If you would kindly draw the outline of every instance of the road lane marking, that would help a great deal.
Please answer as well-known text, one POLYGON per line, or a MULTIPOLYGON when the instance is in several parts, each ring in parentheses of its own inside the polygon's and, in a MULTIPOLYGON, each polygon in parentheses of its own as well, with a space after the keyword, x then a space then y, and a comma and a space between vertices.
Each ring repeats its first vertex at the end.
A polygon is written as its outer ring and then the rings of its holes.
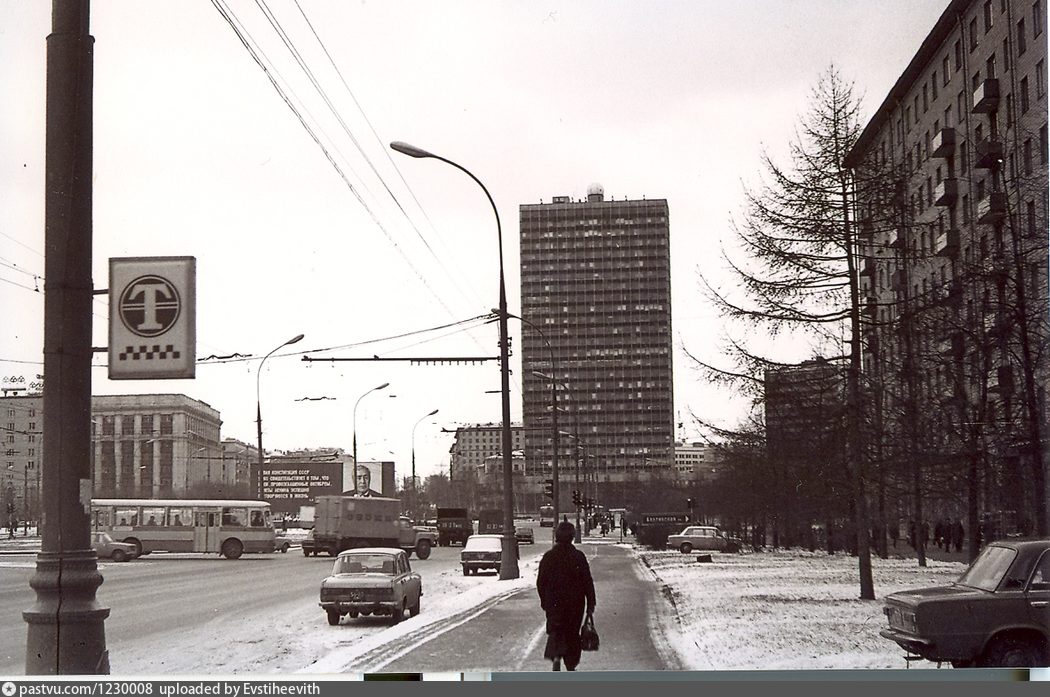
POLYGON ((535 650, 537 646, 546 634, 545 623, 541 623, 533 634, 521 658, 516 664, 514 668, 514 672, 521 672, 525 663, 535 650))

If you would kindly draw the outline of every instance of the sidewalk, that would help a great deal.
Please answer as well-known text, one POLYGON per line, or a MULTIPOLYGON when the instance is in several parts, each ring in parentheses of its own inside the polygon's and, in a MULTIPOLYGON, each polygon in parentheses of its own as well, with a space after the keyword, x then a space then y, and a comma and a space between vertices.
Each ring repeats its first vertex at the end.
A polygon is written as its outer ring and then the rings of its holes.
POLYGON ((41 541, 40 536, 36 534, 35 528, 30 528, 29 535, 23 535, 21 527, 17 528, 13 538, 9 537, 9 532, 7 528, 0 530, 0 555, 21 554, 25 554, 36 553, 40 551, 41 541))

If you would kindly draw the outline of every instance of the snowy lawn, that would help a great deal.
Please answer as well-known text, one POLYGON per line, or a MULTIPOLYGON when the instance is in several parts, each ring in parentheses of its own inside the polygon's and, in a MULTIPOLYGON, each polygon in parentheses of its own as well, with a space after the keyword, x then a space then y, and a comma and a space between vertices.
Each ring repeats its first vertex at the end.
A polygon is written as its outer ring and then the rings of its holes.
MULTIPOLYGON (((795 550, 734 554, 713 554, 713 563, 699 564, 694 554, 665 551, 639 551, 645 563, 652 569, 677 607, 678 624, 670 623, 670 640, 687 668, 697 670, 756 669, 796 669, 905 668, 904 651, 878 634, 886 625, 882 600, 887 594, 901 590, 948 583, 957 579, 966 568, 963 563, 930 561, 926 568, 919 567, 914 559, 872 559, 876 601, 859 600, 858 561, 854 556, 795 550)), ((916 662, 913 667, 937 667, 934 663, 916 662)))

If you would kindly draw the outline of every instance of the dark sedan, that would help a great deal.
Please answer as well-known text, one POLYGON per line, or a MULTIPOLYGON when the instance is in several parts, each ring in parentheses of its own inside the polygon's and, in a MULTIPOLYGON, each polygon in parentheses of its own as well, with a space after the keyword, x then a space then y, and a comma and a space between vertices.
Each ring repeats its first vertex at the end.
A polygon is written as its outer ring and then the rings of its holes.
POLYGON ((938 662, 949 662, 955 667, 1027 667, 1050 666, 1050 539, 1038 540, 1000 540, 988 545, 959 580, 949 585, 892 593, 886 597, 884 610, 890 626, 880 632, 881 636, 894 641, 910 654, 938 662))

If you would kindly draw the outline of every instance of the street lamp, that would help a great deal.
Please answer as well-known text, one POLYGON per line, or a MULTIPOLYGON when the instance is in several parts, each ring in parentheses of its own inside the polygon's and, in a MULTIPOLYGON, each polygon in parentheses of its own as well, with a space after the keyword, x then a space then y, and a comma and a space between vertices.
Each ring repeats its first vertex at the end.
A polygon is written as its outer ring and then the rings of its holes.
POLYGON ((299 342, 304 338, 304 334, 299 334, 271 350, 260 362, 257 374, 257 436, 258 444, 257 471, 250 474, 249 480, 250 498, 254 500, 259 500, 261 489, 261 481, 264 464, 262 433, 261 400, 260 386, 262 370, 266 359, 282 347, 299 342))
POLYGON ((353 411, 353 434, 352 438, 353 474, 353 491, 357 494, 357 474, 358 476, 357 461, 356 416, 357 407, 361 400, 370 393, 384 389, 389 386, 388 382, 370 389, 364 393, 356 400, 353 411))
MULTIPOLYGON (((578 433, 574 418, 574 427, 575 433, 568 433, 564 432, 561 434, 573 438, 576 442, 577 455, 574 459, 574 477, 575 485, 582 496, 584 492, 580 488, 580 459, 586 456, 586 452, 578 433)), ((576 519, 575 542, 578 545, 582 539, 580 515, 580 506, 576 505, 576 519)))
POLYGON ((455 162, 403 142, 394 142, 389 145, 395 151, 417 158, 433 158, 450 165, 466 174, 483 190, 494 212, 497 226, 499 261, 499 331, 502 401, 502 445, 504 485, 504 525, 501 548, 500 580, 517 579, 519 575, 513 513, 514 500, 513 496, 512 443, 510 418, 508 321, 501 225, 497 208, 488 190, 477 177, 468 170, 455 162))
POLYGON ((416 421, 412 430, 411 469, 412 485, 411 508, 413 520, 418 520, 417 501, 416 473, 415 462, 415 450, 414 441, 416 429, 423 420, 438 413, 440 409, 435 409, 416 421))

